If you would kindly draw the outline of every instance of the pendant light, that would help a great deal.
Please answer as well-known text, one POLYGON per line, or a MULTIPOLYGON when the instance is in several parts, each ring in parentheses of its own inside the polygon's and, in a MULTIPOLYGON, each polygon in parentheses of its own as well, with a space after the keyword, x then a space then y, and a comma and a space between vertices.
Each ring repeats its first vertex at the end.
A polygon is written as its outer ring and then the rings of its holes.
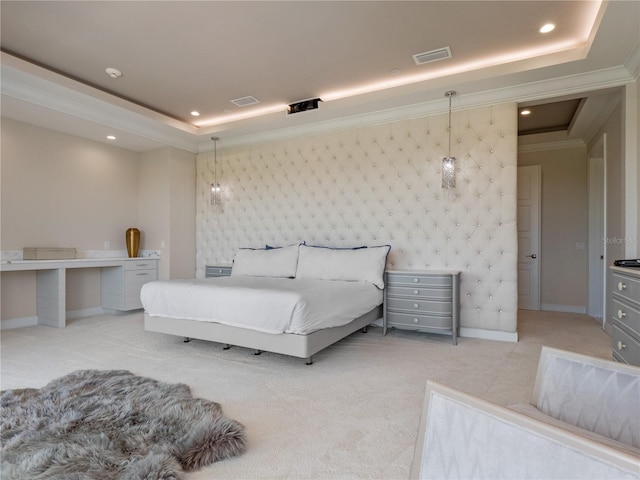
POLYGON ((451 104, 452 98, 456 93, 454 90, 445 92, 445 96, 449 98, 448 123, 448 155, 442 159, 442 189, 453 189, 456 185, 456 174, 455 170, 456 166, 456 158, 451 156, 451 104))
POLYGON ((212 136, 211 139, 214 143, 214 182, 210 186, 210 204, 213 206, 221 206, 221 187, 218 181, 217 172, 217 142, 219 139, 219 137, 212 136))

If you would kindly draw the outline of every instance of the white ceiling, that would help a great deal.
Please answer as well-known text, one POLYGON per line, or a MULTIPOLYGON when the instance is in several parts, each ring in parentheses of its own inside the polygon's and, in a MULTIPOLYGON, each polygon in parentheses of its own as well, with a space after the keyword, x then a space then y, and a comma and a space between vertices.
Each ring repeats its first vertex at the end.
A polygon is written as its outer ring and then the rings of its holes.
POLYGON ((221 137, 221 145, 350 125, 361 122, 441 111, 447 107, 444 91, 455 89, 454 109, 507 100, 543 104, 550 97, 574 97, 621 85, 638 77, 640 2, 634 1, 445 1, 257 1, 118 2, 12 1, 0 2, 2 62, 2 115, 105 142, 107 133, 117 136, 116 145, 140 151, 171 145, 193 151, 210 149, 212 134, 221 137), (449 46, 452 58, 416 66, 411 55, 449 46), (317 110, 287 115, 285 105, 317 96, 323 100, 317 110), (255 106, 237 107, 230 100, 247 96, 253 96, 261 102, 255 106), (537 29, 547 21, 558 25, 554 31, 543 36, 537 29), (105 73, 107 66, 121 70, 124 76, 114 80, 105 73), (277 110, 241 120, 230 117, 260 113, 264 108, 277 110), (202 113, 197 119, 188 114, 195 109, 202 113))

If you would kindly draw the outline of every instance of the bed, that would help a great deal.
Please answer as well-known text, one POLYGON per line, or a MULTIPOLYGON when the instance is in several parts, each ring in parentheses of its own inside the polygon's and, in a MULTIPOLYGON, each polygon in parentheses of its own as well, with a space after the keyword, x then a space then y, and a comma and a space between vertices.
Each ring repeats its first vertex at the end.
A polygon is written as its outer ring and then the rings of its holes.
POLYGON ((226 349, 233 345, 254 349, 256 353, 266 351, 304 358, 311 364, 313 355, 330 345, 359 330, 364 329, 382 316, 383 276, 390 245, 344 249, 310 246, 298 244, 280 248, 240 249, 235 256, 231 276, 189 280, 154 281, 145 284, 140 292, 144 311, 144 330, 223 343, 226 349))

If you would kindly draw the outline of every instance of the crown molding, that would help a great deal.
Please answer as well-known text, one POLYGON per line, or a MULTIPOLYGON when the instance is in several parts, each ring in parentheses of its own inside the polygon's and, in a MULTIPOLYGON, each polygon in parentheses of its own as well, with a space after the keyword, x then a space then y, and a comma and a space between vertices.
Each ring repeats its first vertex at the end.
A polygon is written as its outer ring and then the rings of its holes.
MULTIPOLYGON (((457 95, 457 105, 452 108, 453 112, 512 102, 524 102, 571 95, 622 86, 633 80, 625 66, 620 66, 581 74, 573 75, 463 95, 457 95)), ((442 100, 420 103, 322 122, 250 135, 234 137, 221 140, 219 145, 223 147, 231 147, 278 141, 297 137, 330 133, 334 131, 393 122, 445 113, 448 109, 442 100)), ((210 144, 201 144, 199 151, 206 151, 212 148, 210 144)))
POLYGON ((582 148, 586 149, 586 143, 580 139, 574 139, 572 140, 565 140, 545 142, 518 146, 518 153, 526 153, 544 151, 575 148, 582 148))

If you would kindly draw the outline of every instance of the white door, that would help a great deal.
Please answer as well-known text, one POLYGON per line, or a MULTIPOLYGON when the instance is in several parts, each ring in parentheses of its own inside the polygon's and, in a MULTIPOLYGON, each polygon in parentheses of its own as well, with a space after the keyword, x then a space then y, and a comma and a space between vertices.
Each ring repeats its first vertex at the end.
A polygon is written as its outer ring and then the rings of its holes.
POLYGON ((518 167, 517 192, 518 257, 518 307, 522 309, 535 310, 540 310, 540 248, 541 192, 541 165, 518 167))

